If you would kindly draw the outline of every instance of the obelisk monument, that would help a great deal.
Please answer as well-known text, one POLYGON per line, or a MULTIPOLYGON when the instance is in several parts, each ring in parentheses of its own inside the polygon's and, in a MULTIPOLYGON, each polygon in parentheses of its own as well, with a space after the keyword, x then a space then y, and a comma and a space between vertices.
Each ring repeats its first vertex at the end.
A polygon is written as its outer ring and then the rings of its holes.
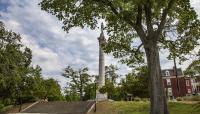
MULTIPOLYGON (((99 38, 98 36, 99 46, 99 70, 98 85, 98 89, 104 86, 105 86, 105 63, 104 52, 102 48, 102 45, 106 42, 103 31, 104 26, 103 28, 103 22, 101 25, 101 33, 99 38)), ((107 100, 107 94, 105 93, 106 94, 101 93, 97 90, 96 100, 99 101, 103 101, 107 100)))

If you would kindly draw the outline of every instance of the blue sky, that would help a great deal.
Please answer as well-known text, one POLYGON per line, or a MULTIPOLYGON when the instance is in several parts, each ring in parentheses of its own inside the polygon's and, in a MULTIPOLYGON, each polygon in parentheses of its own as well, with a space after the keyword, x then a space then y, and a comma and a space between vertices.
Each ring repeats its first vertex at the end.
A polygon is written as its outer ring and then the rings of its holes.
MULTIPOLYGON (((40 10, 38 3, 42 0, 0 0, 0 16, 1 14, 0 20, 3 21, 7 28, 21 34, 23 44, 32 49, 33 53, 33 65, 40 65, 43 69, 42 73, 45 78, 52 77, 59 81, 63 88, 67 80, 61 76, 62 70, 68 65, 78 68, 86 66, 90 69, 90 74, 98 74, 98 43, 97 38, 100 33, 100 29, 92 30, 87 28, 83 29, 77 28, 70 30, 68 34, 64 32, 61 28, 62 26, 61 22, 58 21, 56 17, 52 15, 40 10)), ((128 73, 132 70, 127 67, 117 62, 117 60, 113 59, 111 55, 106 55, 106 65, 112 64, 116 65, 120 68, 119 73, 122 74, 128 73)), ((166 59, 168 53, 164 51, 160 51, 160 56, 162 69, 169 68, 173 67, 172 61, 166 59)), ((191 0, 191 2, 200 17, 200 0, 191 0)), ((183 68, 187 67, 189 61, 181 65, 178 66, 183 68)))

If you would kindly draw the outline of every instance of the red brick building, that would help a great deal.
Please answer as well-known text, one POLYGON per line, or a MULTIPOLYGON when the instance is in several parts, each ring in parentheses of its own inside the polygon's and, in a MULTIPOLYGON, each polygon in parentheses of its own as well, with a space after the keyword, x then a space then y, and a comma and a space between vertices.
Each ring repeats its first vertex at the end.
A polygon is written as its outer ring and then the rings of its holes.
POLYGON ((175 74, 176 74, 174 69, 168 69, 162 70, 163 82, 166 94, 167 97, 174 98, 188 95, 192 95, 193 93, 192 89, 191 78, 185 77, 183 74, 182 70, 179 67, 177 70, 177 78, 175 74))

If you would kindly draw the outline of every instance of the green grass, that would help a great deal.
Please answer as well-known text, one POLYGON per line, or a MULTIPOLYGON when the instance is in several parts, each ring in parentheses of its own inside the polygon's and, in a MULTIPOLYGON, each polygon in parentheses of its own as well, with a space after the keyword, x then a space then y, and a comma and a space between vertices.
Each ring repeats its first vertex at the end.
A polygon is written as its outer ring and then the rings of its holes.
MULTIPOLYGON (((149 108, 150 110, 149 103, 150 102, 145 102, 141 101, 137 102, 115 101, 113 102, 102 102, 97 105, 97 114, 149 114, 149 108)), ((182 103, 174 102, 170 102, 169 105, 170 114, 200 114, 200 103, 192 104, 182 103)))
POLYGON ((14 105, 9 105, 4 107, 3 106, 0 110, 0 114, 2 112, 4 112, 14 107, 12 106, 14 105))

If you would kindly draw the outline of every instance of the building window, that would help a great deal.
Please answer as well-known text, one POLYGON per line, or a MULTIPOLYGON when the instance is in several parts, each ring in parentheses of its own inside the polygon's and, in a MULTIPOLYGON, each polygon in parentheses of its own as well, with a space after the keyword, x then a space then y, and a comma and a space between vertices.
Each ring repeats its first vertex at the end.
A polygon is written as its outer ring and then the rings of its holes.
POLYGON ((171 80, 170 79, 166 79, 168 87, 169 86, 171 85, 171 80))
POLYGON ((188 89, 188 93, 191 93, 191 89, 188 89))
POLYGON ((166 71, 165 74, 166 76, 170 76, 170 75, 169 71, 166 71))
POLYGON ((172 88, 168 88, 168 96, 172 96, 172 88))
POLYGON ((186 80, 186 86, 190 86, 190 84, 189 80, 186 80))

